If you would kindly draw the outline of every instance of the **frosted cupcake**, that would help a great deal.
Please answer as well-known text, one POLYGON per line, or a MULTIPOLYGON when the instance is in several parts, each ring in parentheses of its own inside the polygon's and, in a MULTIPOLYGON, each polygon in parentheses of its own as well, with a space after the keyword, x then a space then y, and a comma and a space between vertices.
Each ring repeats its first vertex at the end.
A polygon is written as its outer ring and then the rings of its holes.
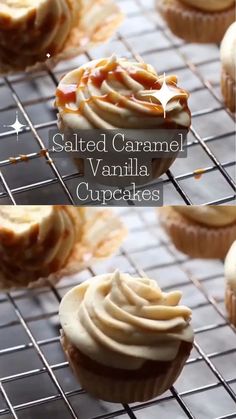
MULTIPOLYGON (((131 61, 113 56, 112 57, 92 61, 73 71, 68 73, 60 82, 56 92, 56 105, 59 111, 58 118, 60 131, 67 137, 72 139, 74 134, 78 134, 79 130, 94 129, 106 130, 125 129, 145 130, 150 129, 183 129, 187 134, 191 123, 191 116, 188 106, 188 93, 177 85, 177 76, 167 76, 165 80, 168 87, 176 96, 167 104, 166 113, 166 118, 164 118, 164 110, 158 99, 153 96, 154 92, 161 89, 164 81, 163 76, 159 76, 151 65, 131 61)), ((154 160, 153 168, 157 178, 168 169, 177 156, 173 156, 154 160)))
POLYGON ((178 305, 181 298, 181 292, 163 293, 155 281, 147 278, 133 278, 127 274, 116 272, 114 274, 100 275, 89 280, 69 291, 62 300, 59 311, 62 333, 61 342, 70 364, 84 389, 96 397, 107 401, 125 403, 149 400, 163 393, 170 387, 180 374, 185 362, 189 356, 193 343, 193 331, 190 325, 191 310, 184 306, 178 305))
POLYGON ((158 9, 168 24, 174 34, 188 42, 205 43, 220 43, 227 29, 235 19, 235 0, 156 0, 158 9))
POLYGON ((0 283, 2 288, 13 286, 22 287, 27 285, 41 278, 46 278, 51 274, 59 271, 67 265, 71 257, 80 233, 82 219, 73 210, 73 208, 69 207, 37 206, 26 206, 18 207, 4 206, 0 208, 0 256, 1 260, 0 273, 0 283))
POLYGON ((236 207, 234 206, 175 206, 171 207, 165 207, 158 210, 159 217, 162 225, 171 238, 177 249, 192 257, 199 258, 224 258, 230 246, 236 238, 236 207))
POLYGON ((23 69, 38 62, 45 61, 48 57, 57 53, 62 50, 70 34, 73 27, 78 24, 79 19, 80 3, 78 0, 8 0, 4 0, 0 5, 0 56, 3 63, 13 69, 23 69))
POLYGON ((107 212, 99 211, 91 214, 84 210, 69 206, 0 206, 0 289, 19 288, 41 284, 48 280, 55 283, 64 276, 77 272, 87 266, 93 260, 107 257, 118 248, 126 234, 126 230, 116 217, 107 212))
POLYGON ((225 273, 226 283, 225 302, 230 321, 235 327, 236 325, 236 240, 232 245, 226 257, 225 262, 225 273))
POLYGON ((226 106, 234 113, 236 109, 236 22, 230 26, 225 35, 221 45, 221 54, 222 72, 221 81, 222 93, 225 100, 226 106))
POLYGON ((21 71, 35 66, 48 60, 48 64, 54 64, 60 59, 65 59, 73 57, 84 51, 86 47, 102 42, 108 39, 123 20, 123 16, 116 5, 112 0, 95 1, 81 0, 4 0, 0 2, 0 74, 16 71, 21 71))

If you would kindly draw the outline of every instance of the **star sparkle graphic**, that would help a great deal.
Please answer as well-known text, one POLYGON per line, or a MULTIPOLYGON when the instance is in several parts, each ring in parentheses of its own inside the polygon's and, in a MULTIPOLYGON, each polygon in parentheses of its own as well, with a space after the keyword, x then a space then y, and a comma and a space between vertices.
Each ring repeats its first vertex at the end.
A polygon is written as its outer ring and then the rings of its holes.
POLYGON ((21 132, 23 127, 26 127, 26 125, 22 124, 21 123, 19 120, 18 115, 18 111, 16 111, 16 118, 14 123, 10 125, 4 125, 4 127, 8 127, 13 129, 17 136, 17 142, 19 139, 19 133, 21 132))
MULTIPOLYGON (((164 72, 163 78, 164 80, 161 89, 157 90, 153 90, 153 92, 143 93, 142 96, 147 96, 152 97, 158 100, 161 104, 163 108, 164 112, 164 118, 166 118, 166 109, 167 105, 171 99, 181 96, 179 92, 177 93, 170 89, 167 84, 166 81, 166 76, 164 72)), ((150 102, 153 103, 151 100, 151 98, 150 97, 150 102)))

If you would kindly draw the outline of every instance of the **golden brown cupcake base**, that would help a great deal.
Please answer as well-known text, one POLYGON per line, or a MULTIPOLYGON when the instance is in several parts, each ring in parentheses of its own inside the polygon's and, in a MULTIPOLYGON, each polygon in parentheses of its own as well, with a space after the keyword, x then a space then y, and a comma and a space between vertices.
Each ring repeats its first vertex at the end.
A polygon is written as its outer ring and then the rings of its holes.
POLYGON ((202 12, 198 10, 183 4, 176 0, 167 3, 167 0, 156 0, 158 10, 166 21, 173 33, 177 36, 188 42, 207 43, 220 43, 227 29, 235 19, 235 8, 233 7, 225 11, 213 13, 202 12))
POLYGON ((96 362, 80 352, 76 347, 71 344, 62 331, 61 339, 61 343, 68 360, 74 372, 81 384, 83 388, 97 398, 111 402, 127 403, 147 401, 162 394, 171 387, 181 372, 184 365, 190 354, 193 344, 186 342, 181 342, 178 354, 174 360, 166 362, 156 361, 148 361, 138 370, 134 371, 107 367, 96 362))
POLYGON ((228 283, 226 287, 225 298, 225 303, 228 314, 229 319, 231 323, 235 326, 236 326, 236 295, 232 290, 229 284, 228 283))
POLYGON ((176 248, 180 251, 194 258, 212 259, 223 259, 226 255, 231 245, 236 238, 236 224, 224 227, 212 228, 193 222, 175 211, 171 208, 165 207, 158 210, 161 224, 172 240, 176 248))
POLYGON ((236 83, 228 73, 223 69, 222 68, 221 79, 221 87, 226 106, 233 112, 235 112, 236 110, 236 83))

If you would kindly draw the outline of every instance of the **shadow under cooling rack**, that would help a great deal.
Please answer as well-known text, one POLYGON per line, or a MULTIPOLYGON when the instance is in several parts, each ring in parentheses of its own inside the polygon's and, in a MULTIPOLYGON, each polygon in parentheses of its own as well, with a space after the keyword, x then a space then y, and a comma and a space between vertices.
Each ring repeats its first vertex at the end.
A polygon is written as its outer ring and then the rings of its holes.
POLYGON ((164 204, 212 204, 235 203, 236 178, 235 165, 236 148, 235 143, 235 127, 233 115, 224 108, 220 90, 220 63, 218 46, 210 45, 187 44, 173 36, 155 11, 152 0, 119 0, 119 4, 128 16, 117 34, 109 43, 92 50, 77 58, 60 64, 52 71, 45 66, 44 71, 21 74, 0 79, 0 204, 14 203, 21 204, 44 204, 49 203, 80 204, 74 194, 79 181, 79 175, 74 164, 61 158, 52 160, 45 151, 48 145, 48 130, 56 125, 56 111, 53 105, 56 87, 61 76, 70 70, 92 59, 111 55, 114 51, 120 55, 139 60, 142 59, 154 66, 159 73, 176 73, 179 79, 179 84, 190 92, 189 102, 192 113, 192 125, 188 140, 188 157, 184 159, 177 159, 168 172, 163 176, 164 196, 164 204), (16 142, 16 136, 4 126, 14 123, 17 111, 20 122, 25 125, 16 142))

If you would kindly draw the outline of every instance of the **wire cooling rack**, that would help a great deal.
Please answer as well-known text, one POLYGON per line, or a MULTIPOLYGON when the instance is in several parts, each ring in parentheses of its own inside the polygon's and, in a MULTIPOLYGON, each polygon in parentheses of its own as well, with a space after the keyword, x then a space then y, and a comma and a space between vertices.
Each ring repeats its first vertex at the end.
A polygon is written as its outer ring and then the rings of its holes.
POLYGON ((224 290, 223 265, 221 261, 189 259, 175 249, 159 225, 155 211, 151 209, 123 209, 118 212, 131 231, 121 250, 110 260, 97 264, 92 268, 72 277, 63 279, 56 287, 50 285, 40 289, 0 294, 0 418, 45 419, 53 417, 60 419, 106 419, 110 418, 127 419, 229 419, 236 418, 236 339, 235 328, 228 322, 223 304, 224 290), (190 306, 193 312, 192 322, 195 330, 195 346, 179 378, 172 388, 160 397, 149 402, 126 405, 107 403, 92 398, 83 390, 73 376, 60 346, 59 335, 58 305, 63 295, 76 284, 99 273, 113 272, 116 268, 139 276, 146 275, 157 280, 160 286, 166 291, 178 289, 183 292, 183 304, 190 306))
POLYGON ((52 161, 46 151, 48 144, 48 129, 56 127, 56 111, 53 107, 55 88, 63 74, 91 59, 109 55, 115 52, 120 55, 130 58, 142 59, 153 65, 159 73, 176 73, 179 77, 179 84, 191 92, 190 103, 193 117, 191 131, 188 138, 188 159, 178 159, 163 178, 164 194, 164 204, 212 204, 235 203, 236 176, 235 171, 235 128, 233 115, 225 109, 220 90, 220 72, 219 49, 216 45, 189 45, 174 37, 154 9, 153 0, 120 0, 118 2, 128 17, 116 36, 108 44, 92 50, 77 58, 60 64, 52 72, 45 67, 45 71, 26 73, 0 79, 0 204, 12 203, 23 204, 58 203, 63 204, 79 204, 75 192, 79 179, 78 172, 71 162, 66 162, 59 158, 52 161), (12 125, 16 117, 16 110, 20 121, 24 126, 16 142, 16 136, 7 125, 12 125))

